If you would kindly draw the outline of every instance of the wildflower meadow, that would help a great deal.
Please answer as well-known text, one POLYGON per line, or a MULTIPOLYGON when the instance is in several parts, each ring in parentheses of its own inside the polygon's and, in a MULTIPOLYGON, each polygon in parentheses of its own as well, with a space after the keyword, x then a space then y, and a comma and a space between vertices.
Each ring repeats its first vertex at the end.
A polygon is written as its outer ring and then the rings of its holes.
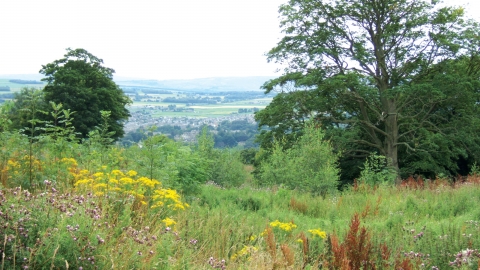
MULTIPOLYGON (((2 132, 0 143, 0 237, 1 269, 478 269, 480 253, 480 177, 474 174, 455 182, 442 178, 427 180, 410 178, 401 183, 360 181, 341 190, 332 190, 331 185, 336 179, 329 179, 328 188, 318 191, 321 185, 313 185, 314 192, 288 185, 288 175, 284 175, 280 183, 261 183, 262 177, 252 178, 252 168, 231 155, 226 160, 224 150, 213 149, 206 134, 200 135, 198 144, 184 145, 159 135, 151 137, 141 145, 134 145, 127 148, 104 143, 95 136, 84 142, 67 140, 58 148, 58 138, 44 137, 30 138, 16 133, 2 132)), ((276 163, 267 167, 268 179, 273 181, 276 163)), ((274 162, 287 162, 277 152, 274 162)))

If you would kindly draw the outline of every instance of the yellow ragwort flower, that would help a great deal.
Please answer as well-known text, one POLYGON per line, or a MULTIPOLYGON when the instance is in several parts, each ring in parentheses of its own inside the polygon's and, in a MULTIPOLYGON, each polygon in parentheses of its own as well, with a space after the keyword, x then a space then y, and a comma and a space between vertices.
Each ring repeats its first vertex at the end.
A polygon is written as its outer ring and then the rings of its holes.
POLYGON ((121 178, 120 179, 120 183, 126 185, 130 184, 134 184, 134 180, 131 178, 127 177, 123 177, 121 178))
POLYGON ((103 172, 96 172, 98 173, 94 173, 93 176, 95 178, 101 178, 105 175, 104 174, 103 172))
POLYGON ((78 180, 74 185, 75 187, 80 185, 84 185, 91 184, 93 181, 90 179, 80 179, 82 180, 78 180))
POLYGON ((129 177, 133 177, 137 175, 137 172, 133 170, 129 170, 127 173, 127 174, 129 177))
POLYGON ((124 176, 123 172, 119 170, 112 170, 111 173, 112 174, 116 176, 124 176))
POLYGON ((241 257, 245 257, 254 253, 259 249, 253 246, 244 246, 242 249, 233 255, 231 256, 231 260, 234 261, 241 257))
POLYGON ((62 158, 61 161, 65 163, 70 163, 72 167, 73 165, 75 168, 78 164, 77 161, 73 158, 62 158))
POLYGON ((321 229, 312 229, 307 231, 311 233, 315 236, 317 236, 324 239, 325 237, 326 239, 326 233, 325 231, 321 231, 321 229))
POLYGON ((146 177, 141 177, 136 180, 140 182, 144 185, 150 188, 154 188, 156 186, 154 185, 160 184, 160 182, 154 179, 150 179, 146 177))
POLYGON ((113 178, 110 178, 109 181, 109 183, 116 185, 119 184, 119 181, 113 178))
POLYGON ((164 206, 164 203, 162 201, 158 201, 153 205, 152 205, 151 209, 152 207, 152 209, 157 208, 164 206))
POLYGON ((177 222, 172 219, 168 217, 162 220, 163 224, 164 223, 166 227, 170 227, 171 225, 175 225, 176 223, 177 222))
POLYGON ((103 183, 101 183, 94 185, 93 188, 96 189, 103 189, 107 188, 107 185, 103 183))
POLYGON ((287 232, 291 231, 297 227, 297 225, 292 222, 287 223, 283 223, 277 220, 276 220, 270 223, 271 228, 272 227, 278 227, 278 228, 287 232))

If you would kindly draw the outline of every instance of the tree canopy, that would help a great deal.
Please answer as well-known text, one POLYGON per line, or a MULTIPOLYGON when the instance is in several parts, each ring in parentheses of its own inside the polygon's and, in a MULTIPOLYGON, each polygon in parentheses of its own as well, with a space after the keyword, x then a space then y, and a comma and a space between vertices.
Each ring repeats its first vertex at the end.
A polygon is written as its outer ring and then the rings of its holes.
POLYGON ((465 19, 463 7, 443 7, 438 1, 406 0, 291 0, 280 7, 281 28, 285 35, 277 45, 267 53, 268 60, 286 65, 283 75, 264 84, 265 93, 276 90, 281 92, 266 109, 255 114, 260 126, 270 126, 271 130, 261 135, 262 145, 267 145, 276 137, 286 134, 294 137, 300 132, 305 119, 312 118, 322 123, 339 150, 349 157, 367 157, 372 151, 387 157, 392 167, 405 174, 453 173, 459 172, 458 160, 478 160, 479 126, 478 102, 480 66, 478 23, 465 19))
POLYGON ((130 103, 130 100, 113 80, 113 76, 114 70, 103 66, 103 60, 98 58, 82 48, 73 50, 69 48, 63 58, 42 66, 40 73, 47 77, 41 80, 48 82, 44 89, 46 103, 52 101, 58 104, 63 104, 64 108, 75 112, 72 123, 75 128, 75 131, 80 133, 83 138, 87 137, 88 133, 98 127, 102 122, 101 111, 110 111, 110 116, 108 125, 110 131, 114 132, 112 138, 117 139, 123 136, 123 123, 127 120, 130 115, 126 105, 130 103))

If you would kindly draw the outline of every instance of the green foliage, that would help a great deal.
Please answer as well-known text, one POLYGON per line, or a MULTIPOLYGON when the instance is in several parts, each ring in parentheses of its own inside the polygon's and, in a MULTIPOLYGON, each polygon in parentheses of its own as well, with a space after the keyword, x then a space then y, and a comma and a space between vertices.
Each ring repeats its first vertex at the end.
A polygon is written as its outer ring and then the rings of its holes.
POLYGON ((243 163, 246 164, 253 165, 255 161, 255 157, 258 151, 258 149, 254 148, 246 148, 248 149, 243 149, 240 153, 242 160, 243 163))
POLYGON ((479 140, 478 96, 479 80, 478 41, 479 24, 465 19, 463 7, 438 7, 438 1, 391 0, 372 1, 368 0, 351 1, 347 0, 332 1, 291 0, 279 7, 281 27, 286 36, 267 54, 268 60, 285 64, 284 74, 278 78, 266 82, 263 87, 266 93, 276 91, 280 92, 269 106, 255 115, 261 126, 271 127, 259 137, 262 147, 271 149, 274 140, 285 137, 287 148, 301 135, 301 128, 305 120, 312 119, 322 124, 337 151, 341 151, 349 164, 359 164, 351 159, 362 160, 373 151, 388 158, 399 175, 406 176, 416 173, 431 176, 441 172, 448 175, 461 172, 461 167, 470 166, 479 159, 477 148, 479 140))
POLYGON ((17 130, 22 130, 23 133, 31 137, 37 136, 41 133, 40 129, 43 123, 42 119, 48 109, 48 104, 44 100, 44 95, 42 91, 35 88, 24 87, 19 92, 14 94, 14 104, 10 111, 9 117, 12 123, 11 128, 17 130))
POLYGON ((173 163, 168 161, 174 150, 174 143, 164 135, 153 135, 142 141, 142 146, 140 149, 140 155, 137 160, 138 164, 146 170, 146 174, 149 178, 154 179, 158 179, 161 181, 165 181, 169 182, 170 178, 174 178, 177 171, 171 170, 170 174, 165 175, 161 172, 165 172, 164 169, 173 165, 173 163))
POLYGON ((183 194, 188 196, 193 195, 199 192, 199 186, 207 181, 211 173, 211 162, 200 151, 193 151, 191 147, 182 145, 170 139, 164 135, 154 135, 148 137, 140 143, 142 147, 132 146, 128 149, 127 153, 141 174, 146 175, 151 179, 156 179, 162 182, 165 186, 178 190, 183 194))
POLYGON ((123 121, 127 120, 130 114, 126 106, 130 103, 129 99, 118 86, 113 81, 113 69, 102 66, 103 60, 98 58, 87 51, 83 49, 67 49, 67 52, 62 59, 56 60, 51 63, 42 66, 40 73, 47 77, 41 80, 48 82, 43 90, 46 102, 54 101, 57 104, 63 104, 64 108, 76 113, 76 117, 73 119, 72 123, 76 131, 80 133, 82 138, 86 138, 89 132, 102 124, 102 118, 101 111, 110 111, 110 116, 108 123, 108 131, 115 133, 111 136, 115 140, 123 136, 123 121))
POLYGON ((470 175, 478 175, 476 176, 480 175, 480 167, 476 164, 478 163, 474 163, 472 167, 471 168, 470 175))
POLYGON ((296 91, 298 92, 286 93, 281 93, 275 96, 270 104, 265 109, 261 110, 255 114, 255 119, 259 122, 259 126, 269 126, 270 130, 262 130, 257 137, 257 140, 262 148, 268 149, 272 148, 274 142, 278 140, 283 140, 286 148, 289 148, 301 133, 305 122, 313 108, 309 107, 314 104, 307 102, 314 100, 313 97, 310 97, 311 92, 306 92, 296 91))
POLYGON ((51 109, 52 109, 50 113, 53 120, 52 122, 46 122, 44 130, 47 135, 58 142, 63 139, 64 140, 76 141, 76 134, 72 125, 72 119, 73 121, 72 115, 75 113, 68 110, 62 109, 63 105, 61 104, 55 104, 54 102, 50 102, 51 109))
MULTIPOLYGON (((360 181, 358 186, 320 196, 314 195, 334 187, 302 180, 324 174, 314 173, 332 163, 328 172, 334 171, 335 158, 322 130, 309 123, 303 135, 291 148, 277 152, 278 177, 293 176, 289 181, 300 186, 293 191, 287 182, 254 189, 231 175, 242 168, 238 152, 230 149, 214 150, 211 137, 205 136, 208 151, 200 152, 200 146, 185 146, 160 135, 154 135, 141 142, 141 147, 120 148, 107 144, 65 141, 65 148, 56 148, 55 144, 63 137, 47 134, 64 134, 61 129, 53 129, 34 140, 35 150, 29 155, 30 139, 11 132, 0 132, 0 234, 2 238, 0 253, 5 254, 0 264, 6 269, 17 269, 27 266, 31 269, 90 268, 94 265, 102 269, 125 267, 135 269, 206 269, 222 264, 233 269, 270 269, 278 265, 293 269, 314 268, 321 264, 332 265, 343 257, 336 252, 342 250, 357 259, 354 250, 369 251, 368 261, 383 269, 404 268, 397 264, 405 260, 416 270, 423 263, 426 268, 448 269, 458 256, 480 244, 479 177, 474 176, 453 185, 440 179, 409 186, 378 185, 374 187, 360 181), (31 163, 35 166, 35 191, 14 187, 19 184, 29 188, 28 177, 31 163), (207 181, 219 171, 227 178, 221 187, 207 181), (189 196, 190 207, 179 201, 179 195, 174 188, 189 196), (352 226, 352 216, 356 216, 362 227, 352 226), (147 177, 150 172, 161 180, 161 184, 147 177), (319 191, 312 194, 303 191, 312 186, 319 191), (346 245, 356 239, 358 245, 346 245), (242 187, 228 188, 242 183, 242 187), (165 206, 151 209, 152 204, 159 206, 165 206)), ((377 156, 367 161, 365 174, 383 181, 388 174, 374 172, 385 165, 384 159, 377 156)), ((476 253, 466 260, 476 265, 476 253)), ((267 168, 274 161, 266 158, 267 168)), ((265 149, 260 149, 256 156, 261 156, 265 149)))
POLYGON ((13 103, 14 102, 8 101, 1 104, 0 105, 0 132, 3 132, 9 130, 10 126, 12 123, 11 119, 9 118, 9 114, 13 107, 13 103))
POLYGON ((338 175, 339 171, 337 166, 338 156, 334 152, 329 142, 324 140, 325 133, 320 127, 315 127, 312 123, 308 123, 304 130, 304 134, 290 149, 284 149, 282 143, 277 141, 270 157, 261 164, 261 174, 259 178, 260 183, 268 185, 277 184, 282 184, 291 189, 297 189, 325 196, 326 194, 335 192, 337 188, 339 177, 338 175))
POLYGON ((178 171, 178 179, 172 184, 172 188, 174 188, 182 192, 185 196, 189 196, 199 194, 201 185, 205 183, 209 178, 210 174, 209 165, 210 167, 210 162, 204 158, 198 153, 193 151, 188 147, 182 147, 179 152, 177 156, 176 166, 178 171))
POLYGON ((205 159, 206 173, 208 179, 219 185, 226 187, 237 187, 244 183, 247 177, 247 175, 240 157, 240 151, 226 148, 227 149, 214 149, 215 142, 214 139, 214 135, 209 131, 205 125, 202 130, 197 139, 196 150, 201 157, 205 159))
POLYGON ((240 153, 238 150, 230 149, 224 149, 220 150, 215 150, 215 159, 213 160, 212 173, 211 180, 217 184, 226 187, 238 187, 244 183, 247 178, 247 174, 244 168, 244 164, 241 162, 240 153))
POLYGON ((364 166, 359 179, 357 180, 361 183, 369 185, 373 187, 374 186, 382 184, 387 184, 391 185, 395 182, 397 175, 394 169, 389 166, 387 158, 383 156, 375 154, 371 154, 365 161, 364 166))
POLYGON ((256 123, 251 123, 246 120, 235 120, 233 121, 222 121, 216 128, 217 132, 214 136, 215 142, 215 147, 219 148, 230 147, 235 147, 239 145, 239 142, 244 142, 244 147, 252 147, 252 143, 257 132, 258 127, 256 123))
POLYGON ((111 139, 115 136, 115 131, 109 131, 110 124, 109 123, 111 116, 111 112, 109 111, 105 111, 101 110, 100 113, 102 122, 93 130, 88 133, 88 137, 93 143, 97 143, 104 146, 108 146, 114 142, 114 139, 111 139))
POLYGON ((214 156, 214 145, 215 143, 213 134, 208 131, 208 127, 204 126, 201 131, 197 139, 197 150, 201 155, 210 160, 212 160, 214 156))

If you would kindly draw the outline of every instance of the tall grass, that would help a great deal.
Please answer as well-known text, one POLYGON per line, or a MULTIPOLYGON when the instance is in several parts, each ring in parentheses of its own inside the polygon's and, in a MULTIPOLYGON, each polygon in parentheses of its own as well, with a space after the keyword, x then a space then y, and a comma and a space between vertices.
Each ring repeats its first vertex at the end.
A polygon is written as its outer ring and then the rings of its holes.
MULTIPOLYGON (((410 179, 397 186, 382 184, 374 186, 363 183, 333 194, 314 195, 314 193, 285 189, 280 186, 258 187, 248 184, 233 188, 226 188, 212 182, 184 182, 198 175, 207 175, 199 167, 208 165, 203 156, 183 146, 179 152, 175 145, 160 145, 162 156, 161 165, 143 169, 140 161, 146 158, 145 152, 138 148, 123 149, 103 146, 93 143, 78 144, 72 143, 65 148, 52 147, 49 140, 37 140, 32 154, 24 150, 28 145, 27 138, 3 133, 0 155, 1 174, 0 205, 0 269, 108 269, 319 269, 449 269, 453 267, 464 269, 477 269, 480 244, 480 177, 474 176, 455 184, 439 179, 429 182, 410 179), (188 206, 176 187, 188 189, 192 183, 197 185, 194 192, 188 193, 188 206), (35 165, 33 184, 29 183, 30 168, 35 165), (159 176, 163 179, 150 179, 148 173, 159 176), (189 160, 187 166, 181 160, 189 160)), ((151 158, 157 158, 152 147, 151 158)))

